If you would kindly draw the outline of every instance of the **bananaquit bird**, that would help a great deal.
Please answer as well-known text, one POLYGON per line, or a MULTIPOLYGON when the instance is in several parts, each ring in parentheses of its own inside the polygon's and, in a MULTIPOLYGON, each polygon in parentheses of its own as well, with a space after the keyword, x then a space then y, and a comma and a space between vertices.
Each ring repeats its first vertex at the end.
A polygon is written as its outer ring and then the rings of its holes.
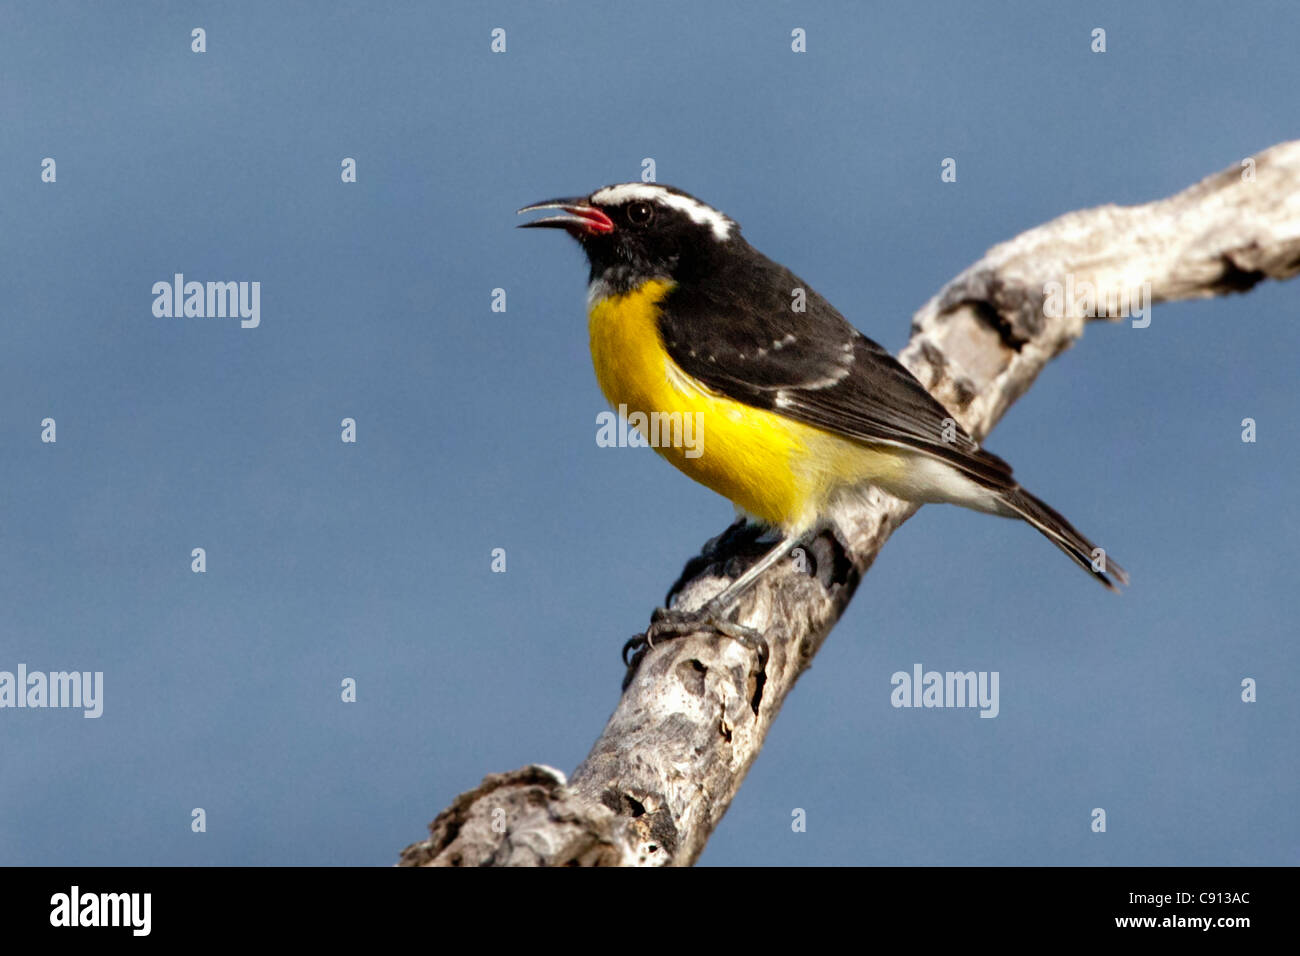
POLYGON ((564 229, 579 242, 591 263, 588 302, 590 345, 598 383, 610 403, 646 415, 700 414, 703 448, 657 447, 657 451, 685 474, 730 499, 740 511, 781 532, 782 540, 692 618, 718 627, 739 597, 806 534, 818 526, 841 499, 873 485, 901 499, 922 503, 945 502, 1028 522, 1107 588, 1128 582, 1124 571, 1098 551, 1060 514, 1020 486, 1007 463, 979 447, 911 373, 883 348, 864 336, 801 279, 748 244, 734 221, 694 197, 672 187, 637 182, 608 186, 584 198, 549 200, 518 211, 559 210, 522 226, 564 229), (796 290, 804 290, 804 310, 794 309, 796 290))

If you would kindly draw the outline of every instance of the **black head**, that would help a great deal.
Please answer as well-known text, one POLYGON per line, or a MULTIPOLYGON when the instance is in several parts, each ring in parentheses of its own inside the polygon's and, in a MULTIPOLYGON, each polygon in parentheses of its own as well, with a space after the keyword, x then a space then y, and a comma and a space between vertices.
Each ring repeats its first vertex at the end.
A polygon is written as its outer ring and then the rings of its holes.
POLYGON ((614 291, 627 290, 650 278, 667 278, 682 282, 708 271, 717 255, 739 240, 739 227, 723 214, 682 191, 661 184, 634 182, 605 187, 587 197, 551 200, 522 208, 519 213, 545 209, 559 209, 561 213, 523 224, 527 228, 563 228, 581 244, 591 264, 591 281, 604 281, 614 291))

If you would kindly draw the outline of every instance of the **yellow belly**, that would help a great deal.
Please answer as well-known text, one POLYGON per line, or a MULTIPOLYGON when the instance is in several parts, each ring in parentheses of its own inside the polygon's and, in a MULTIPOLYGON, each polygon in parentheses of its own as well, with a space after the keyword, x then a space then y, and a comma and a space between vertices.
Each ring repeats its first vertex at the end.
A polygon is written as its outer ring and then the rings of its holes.
POLYGON ((590 344, 596 375, 603 393, 613 406, 644 417, 690 415, 698 426, 694 449, 683 442, 663 440, 668 429, 640 430, 662 456, 685 474, 724 496, 747 513, 789 531, 802 531, 811 526, 836 492, 844 486, 896 475, 903 463, 896 453, 870 447, 718 395, 686 375, 665 351, 657 326, 657 303, 672 288, 668 282, 650 281, 629 293, 593 302, 589 315, 590 344))

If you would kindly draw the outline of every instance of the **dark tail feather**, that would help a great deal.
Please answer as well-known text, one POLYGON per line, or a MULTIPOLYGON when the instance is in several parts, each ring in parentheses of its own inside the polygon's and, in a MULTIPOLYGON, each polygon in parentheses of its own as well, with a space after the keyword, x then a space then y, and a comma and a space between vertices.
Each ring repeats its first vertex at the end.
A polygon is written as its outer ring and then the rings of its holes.
POLYGON ((1098 563, 1103 570, 1095 570, 1093 553, 1096 546, 1075 529, 1073 525, 1058 512, 1019 485, 1004 493, 1002 500, 1012 512, 1027 521, 1047 537, 1080 566, 1110 590, 1119 593, 1118 585, 1128 586, 1129 582, 1128 574, 1106 554, 1098 556, 1098 563))

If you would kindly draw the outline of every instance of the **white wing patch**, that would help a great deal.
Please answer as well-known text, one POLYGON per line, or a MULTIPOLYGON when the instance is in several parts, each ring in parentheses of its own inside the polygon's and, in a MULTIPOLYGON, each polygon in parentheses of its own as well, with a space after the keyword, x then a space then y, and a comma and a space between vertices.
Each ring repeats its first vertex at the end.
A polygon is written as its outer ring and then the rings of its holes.
POLYGON ((683 212, 695 222, 710 227, 716 239, 723 241, 730 237, 734 222, 717 210, 689 196, 672 192, 656 184, 633 182, 606 187, 592 194, 589 201, 602 205, 617 205, 636 200, 657 203, 683 212))

